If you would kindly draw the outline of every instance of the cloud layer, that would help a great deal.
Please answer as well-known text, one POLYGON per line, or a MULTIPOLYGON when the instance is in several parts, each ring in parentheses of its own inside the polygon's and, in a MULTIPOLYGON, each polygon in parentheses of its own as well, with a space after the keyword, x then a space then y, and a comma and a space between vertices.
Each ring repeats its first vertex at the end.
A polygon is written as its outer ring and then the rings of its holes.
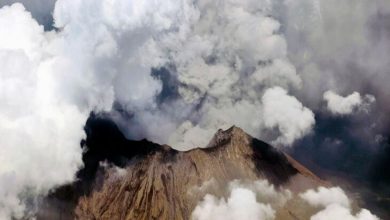
MULTIPOLYGON (((244 183, 241 181, 236 180, 229 183, 227 198, 223 197, 219 198, 213 195, 207 194, 197 205, 192 214, 192 219, 197 220, 226 219, 242 219, 246 220, 259 219, 271 220, 275 218, 277 210, 285 205, 287 201, 295 197, 290 191, 282 189, 277 190, 266 181, 262 180, 256 181, 249 183, 244 183)), ((302 193, 297 196, 314 208, 318 209, 310 218, 310 220, 380 220, 367 209, 361 209, 357 211, 353 211, 351 200, 347 196, 345 192, 339 187, 332 187, 330 188, 320 187, 317 189, 310 189, 302 193)), ((313 210, 305 210, 309 213, 313 210)))

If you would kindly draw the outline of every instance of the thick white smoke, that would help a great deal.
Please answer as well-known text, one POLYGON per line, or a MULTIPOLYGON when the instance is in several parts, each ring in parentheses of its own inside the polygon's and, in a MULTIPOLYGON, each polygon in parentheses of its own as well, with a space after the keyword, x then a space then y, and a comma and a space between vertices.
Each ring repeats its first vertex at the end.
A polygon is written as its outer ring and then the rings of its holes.
MULTIPOLYGON (((207 194, 197 205, 192 214, 192 219, 197 220, 226 219, 243 219, 247 220, 258 219, 270 220, 275 219, 277 209, 285 205, 287 201, 293 198, 294 194, 287 190, 277 190, 266 181, 256 181, 244 184, 237 180, 230 183, 227 198, 219 198, 213 195, 207 194)), ((311 220, 380 220, 367 209, 362 209, 357 211, 353 211, 352 202, 341 188, 337 187, 328 188, 320 187, 317 190, 311 189, 297 195, 311 206, 319 210, 310 217, 311 220)))
MULTIPOLYGON (((236 124, 255 136, 273 141, 262 133, 270 128, 263 124, 261 96, 268 87, 280 86, 287 90, 291 88, 299 89, 302 81, 287 57, 287 47, 285 39, 280 33, 280 23, 270 16, 273 4, 267 1, 224 1, 218 2, 206 0, 195 2, 183 0, 178 2, 146 2, 142 3, 111 1, 59 1, 56 6, 54 17, 56 26, 63 29, 61 33, 69 48, 67 51, 73 53, 72 63, 79 72, 90 74, 98 80, 99 91, 105 91, 106 97, 112 91, 114 98, 131 117, 127 123, 123 123, 123 118, 117 119, 123 130, 127 130, 128 136, 134 138, 147 138, 160 143, 168 143, 180 149, 185 149, 205 146, 215 130, 236 124), (173 100, 160 104, 156 100, 156 96, 161 93, 163 85, 161 81, 150 75, 151 68, 159 69, 163 67, 168 68, 170 76, 177 81, 174 86, 178 96, 173 100)), ((284 123, 284 129, 289 129, 288 140, 278 142, 289 145, 307 133, 314 122, 311 118, 303 117, 308 120, 299 132, 291 132, 296 126, 284 123)))
POLYGON ((341 188, 337 187, 329 188, 319 187, 318 190, 309 190, 301 194, 300 193, 300 197, 306 201, 314 207, 323 208, 323 209, 311 217, 311 220, 326 220, 330 219, 337 220, 379 220, 379 218, 366 209, 361 209, 357 214, 352 214, 351 202, 345 193, 341 188))
POLYGON ((43 25, 45 28, 45 30, 49 30, 53 28, 52 25, 53 21, 52 14, 56 1, 57 0, 0 0, 0 8, 7 5, 11 5, 16 2, 22 3, 26 9, 27 11, 31 12, 31 13, 35 20, 37 20, 39 24, 43 25))
POLYGON ((354 92, 351 94, 345 97, 343 97, 332 91, 328 91, 323 94, 324 99, 327 103, 327 107, 330 112, 337 115, 345 115, 350 114, 356 110, 367 111, 368 111, 369 105, 375 101, 375 98, 371 95, 366 95, 365 97, 361 97, 361 96, 358 92, 354 92))
MULTIPOLYGON (((294 194, 287 190, 282 189, 276 190, 274 186, 263 180, 256 181, 248 183, 244 183, 241 181, 236 180, 229 183, 227 199, 223 197, 219 198, 213 195, 207 194, 197 205, 192 214, 192 219, 197 220, 226 219, 243 219, 247 220, 258 219, 270 220, 275 219, 277 209, 285 205, 287 201, 293 198, 294 194)), ((312 220, 380 220, 367 209, 362 209, 353 214, 352 202, 341 188, 337 187, 328 188, 320 187, 316 190, 311 189, 297 195, 311 206, 320 210, 309 218, 312 220)), ((198 191, 212 186, 213 182, 207 182, 207 186, 202 186, 198 191)))
MULTIPOLYGON (((267 88, 277 86, 299 89, 301 85, 301 79, 297 74, 294 67, 287 58, 287 46, 284 38, 280 33, 280 23, 270 16, 273 4, 268 1, 211 1, 205 0, 195 3, 183 1, 169 9, 177 10, 167 32, 153 29, 148 31, 153 33, 143 42, 137 41, 140 59, 149 68, 145 69, 173 66, 170 70, 172 77, 177 80, 176 89, 180 97, 169 103, 158 106, 146 105, 134 105, 133 100, 118 95, 117 100, 123 104, 126 110, 134 114, 134 120, 126 126, 131 134, 139 138, 146 136, 157 142, 168 143, 180 149, 205 146, 217 128, 226 128, 234 124, 243 128, 252 135, 265 139, 267 135, 262 135, 270 126, 263 125, 263 110, 262 95, 267 88), (142 126, 145 131, 137 136, 142 126)), ((284 137, 279 142, 288 145, 308 132, 313 122, 312 118, 302 117, 309 120, 302 127, 303 131, 293 132, 288 133, 288 140, 284 137)), ((285 124, 283 129, 295 130, 294 124, 285 124)), ((159 14, 168 2, 154 11, 154 15, 159 14)), ((295 106, 282 106, 290 109, 295 106)), ((141 17, 146 21, 150 19, 141 17)), ((296 119, 301 116, 295 115, 296 119)), ((150 88, 149 84, 144 86, 150 88)))
POLYGON ((265 126, 271 128, 277 127, 281 135, 274 141, 274 144, 291 145, 298 137, 302 137, 310 132, 315 122, 314 115, 310 110, 302 105, 295 97, 287 95, 286 91, 279 87, 267 89, 262 99, 263 105, 263 118, 265 126))
POLYGON ((192 219, 197 220, 209 220, 213 219, 218 220, 225 220, 223 219, 232 220, 241 219, 245 220, 258 219, 270 220, 274 219, 275 212, 270 205, 257 202, 255 193, 253 191, 243 188, 236 188, 238 189, 233 189, 228 199, 226 200, 222 198, 220 199, 214 197, 210 195, 206 195, 202 203, 194 210, 192 219))
POLYGON ((277 191, 274 187, 265 180, 256 181, 249 183, 244 183, 236 180, 229 183, 228 198, 218 198, 215 196, 208 194, 204 197, 202 201, 197 205, 192 214, 192 219, 197 220, 209 220, 213 219, 218 220, 234 220, 238 219, 247 220, 259 219, 266 220, 271 220, 275 218, 275 208, 282 207, 287 200, 291 198, 291 192, 287 190, 283 190, 277 191))
POLYGON ((55 58, 51 57, 49 45, 54 33, 45 33, 42 26, 38 24, 24 8, 21 4, 15 4, 10 7, 4 7, 0 9, 0 123, 0 162, 0 219, 8 219, 12 216, 21 217, 26 210, 23 202, 19 198, 28 198, 44 192, 57 185, 72 181, 75 173, 81 164, 81 150, 79 146, 80 141, 84 136, 83 125, 89 113, 89 109, 82 109, 73 103, 68 103, 64 98, 69 90, 58 91, 54 89, 62 81, 49 69, 57 66, 52 66, 55 58))

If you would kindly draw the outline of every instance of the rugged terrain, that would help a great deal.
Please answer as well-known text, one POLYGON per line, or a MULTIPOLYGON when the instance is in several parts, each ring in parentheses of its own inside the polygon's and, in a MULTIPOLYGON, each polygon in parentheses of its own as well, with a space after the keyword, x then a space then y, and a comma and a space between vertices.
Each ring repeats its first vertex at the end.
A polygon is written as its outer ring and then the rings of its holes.
MULTIPOLYGON (((88 139, 83 144, 90 148, 84 156, 84 162, 86 166, 79 174, 81 180, 77 186, 62 187, 46 199, 45 208, 41 209, 38 219, 68 219, 72 218, 81 219, 190 219, 192 212, 197 204, 208 193, 218 196, 226 196, 224 189, 229 182, 235 180, 251 181, 261 179, 266 179, 278 189, 289 189, 294 195, 307 189, 327 184, 289 156, 264 142, 251 137, 238 127, 232 127, 225 131, 219 130, 206 148, 200 148, 184 152, 177 151, 167 146, 160 146, 144 140, 139 142, 128 141, 116 131, 116 127, 112 124, 109 130, 100 128, 101 124, 91 124, 97 122, 90 122, 91 131, 87 129, 88 139), (213 186, 203 190, 196 190, 212 179, 213 186), (110 132, 110 139, 102 138, 102 132, 110 132), (73 201, 73 205, 64 205, 61 200, 73 201), (111 163, 124 168, 107 165, 111 163), (108 161, 104 167, 101 161, 108 161)), ((286 203, 277 209, 276 218, 285 220, 308 219, 315 211, 295 195, 286 203)))

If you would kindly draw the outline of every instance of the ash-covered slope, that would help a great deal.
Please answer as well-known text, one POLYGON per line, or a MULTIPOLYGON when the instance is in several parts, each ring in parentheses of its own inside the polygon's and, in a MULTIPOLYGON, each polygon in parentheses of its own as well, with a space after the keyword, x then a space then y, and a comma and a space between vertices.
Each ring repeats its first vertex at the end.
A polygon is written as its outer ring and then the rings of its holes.
MULTIPOLYGON (((106 121, 92 120, 87 123, 86 130, 88 137, 84 144, 89 148, 84 155, 83 159, 86 166, 79 174, 80 181, 73 185, 61 188, 46 200, 46 204, 40 211, 38 219, 51 219, 55 218, 70 219, 74 218, 79 219, 190 219, 194 209, 207 193, 221 197, 226 196, 226 188, 229 182, 234 180, 251 181, 262 179, 267 180, 277 188, 289 189, 295 195, 304 190, 327 184, 289 156, 269 145, 248 135, 242 130, 234 126, 225 131, 219 130, 206 148, 200 148, 184 152, 177 151, 167 146, 161 146, 144 140, 139 142, 126 140, 113 123, 106 121), (115 166, 99 167, 100 161, 107 161, 123 168, 119 168, 115 166), (213 186, 198 191, 204 184, 212 180, 213 186)), ((298 198, 294 197, 276 210, 276 219, 307 219, 315 212, 307 204, 298 198)))

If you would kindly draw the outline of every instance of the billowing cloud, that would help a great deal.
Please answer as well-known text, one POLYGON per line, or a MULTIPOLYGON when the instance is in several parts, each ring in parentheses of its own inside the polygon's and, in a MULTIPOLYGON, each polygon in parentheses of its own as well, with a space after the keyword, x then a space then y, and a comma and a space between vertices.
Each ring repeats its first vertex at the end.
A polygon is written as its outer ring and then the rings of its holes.
POLYGON ((23 4, 26 9, 30 12, 35 20, 40 24, 44 26, 45 30, 51 30, 53 27, 53 21, 52 12, 53 12, 56 0, 0 0, 0 8, 6 5, 11 5, 14 3, 18 2, 23 4))
POLYGON ((210 195, 206 195, 204 199, 193 212, 192 218, 196 220, 208 220, 213 219, 218 220, 229 219, 233 220, 238 219, 248 220, 255 219, 260 219, 269 220, 274 219, 275 212, 270 205, 259 203, 256 201, 256 197, 255 193, 247 189, 241 188, 236 188, 238 189, 233 189, 228 199, 218 199, 210 195))
POLYGON ((238 219, 250 220, 255 219, 271 220, 275 218, 275 209, 273 208, 283 206, 286 201, 291 198, 291 191, 285 190, 277 191, 274 186, 263 180, 255 181, 251 183, 244 183, 237 180, 229 183, 229 195, 227 199, 223 198, 218 198, 215 196, 207 194, 194 210, 191 217, 195 220, 204 220, 217 219, 215 220, 229 219, 233 220, 238 219))
POLYGON ((350 202, 347 196, 344 192, 340 187, 324 188, 326 187, 320 187, 316 190, 311 189, 300 195, 304 200, 308 202, 312 205, 316 207, 327 206, 335 203, 345 207, 350 207, 350 202))
POLYGON ((338 187, 334 187, 330 188, 319 187, 318 190, 311 189, 301 194, 300 193, 300 197, 314 207, 324 208, 318 212, 309 219, 314 220, 325 220, 329 219, 340 220, 379 220, 379 218, 366 209, 361 209, 357 214, 352 214, 351 202, 345 193, 342 189, 338 187))
POLYGON ((333 205, 325 206, 327 207, 323 210, 319 212, 310 218, 312 220, 327 220, 331 219, 338 220, 379 220, 379 218, 374 215, 369 211, 365 209, 360 210, 356 215, 351 214, 351 210, 338 204, 331 204, 333 205))
MULTIPOLYGON (((236 180, 229 183, 227 198, 223 197, 219 198, 213 195, 207 194, 197 205, 192 214, 192 218, 198 220, 221 219, 275 219, 276 210, 285 205, 287 201, 293 198, 293 194, 289 191, 283 189, 277 190, 266 181, 261 180, 252 182, 244 182, 236 180)), ((311 189, 297 195, 315 209, 319 210, 310 217, 311 220, 325 220, 329 219, 336 220, 380 220, 367 209, 361 209, 354 212, 355 208, 352 208, 352 203, 343 190, 339 187, 332 187, 330 188, 320 187, 317 190, 311 189)))
POLYGON ((0 219, 9 219, 13 217, 21 217, 26 214, 27 210, 23 201, 46 191, 59 184, 72 181, 75 173, 81 164, 81 150, 78 143, 84 136, 82 129, 89 111, 84 111, 73 104, 69 104, 64 101, 62 94, 55 93, 51 88, 59 80, 46 68, 53 61, 46 56, 50 33, 44 33, 43 27, 38 25, 20 3, 0 8, 0 100, 1 104, 0 109, 0 162, 0 219))
POLYGON ((309 109, 303 106, 295 97, 288 95, 286 91, 279 87, 267 89, 262 98, 263 106, 263 113, 262 117, 264 121, 265 126, 269 128, 277 128, 281 135, 273 142, 276 144, 290 145, 296 140, 311 132, 311 130, 315 122, 314 116, 313 112, 309 109))
POLYGON ((326 91, 323 96, 325 101, 327 102, 327 106, 328 110, 334 114, 339 115, 345 115, 350 114, 355 110, 361 109, 363 110, 367 110, 367 108, 371 103, 375 101, 375 99, 372 95, 368 95, 365 97, 361 97, 361 96, 358 92, 354 92, 351 94, 345 97, 343 97, 332 91, 326 91))
MULTIPOLYGON (((181 150, 205 146, 215 130, 237 125, 257 137, 272 140, 263 131, 269 128, 263 126, 261 98, 266 88, 280 86, 287 90, 291 88, 299 89, 302 82, 295 69, 287 57, 287 46, 284 38, 279 32, 281 24, 270 15, 273 4, 267 1, 261 2, 249 0, 244 2, 235 0, 218 3, 214 1, 204 0, 198 2, 184 1, 177 3, 165 2, 161 4, 136 5, 124 3, 103 4, 99 5, 100 10, 87 10, 83 8, 95 7, 95 3, 74 4, 60 1, 56 7, 56 25, 70 27, 72 23, 82 24, 87 31, 89 20, 114 27, 124 22, 125 32, 123 39, 116 40, 118 51, 124 57, 130 57, 132 65, 117 74, 114 84, 115 99, 125 112, 130 112, 132 117, 126 120, 113 112, 114 117, 129 137, 137 139, 146 137, 160 143, 167 143, 181 150), (170 86, 151 78, 149 72, 153 68, 158 79, 161 69, 167 70, 170 78, 175 80, 175 84, 170 86), (170 88, 176 96, 163 103, 153 103, 153 96, 164 93, 164 88, 170 88), (77 10, 82 10, 84 15, 77 20, 71 14, 78 14, 77 10), (127 12, 137 10, 134 16, 128 17, 127 12), (57 17, 72 18, 63 22, 57 17), (131 48, 133 52, 129 53, 121 48, 131 48), (125 41, 129 35, 133 36, 132 40, 125 41), (70 7, 76 7, 76 10, 66 10, 70 7), (121 11, 127 6, 128 10, 121 11)), ((291 136, 287 143, 293 142, 295 137, 291 136)), ((85 33, 90 34, 92 30, 85 33)))

